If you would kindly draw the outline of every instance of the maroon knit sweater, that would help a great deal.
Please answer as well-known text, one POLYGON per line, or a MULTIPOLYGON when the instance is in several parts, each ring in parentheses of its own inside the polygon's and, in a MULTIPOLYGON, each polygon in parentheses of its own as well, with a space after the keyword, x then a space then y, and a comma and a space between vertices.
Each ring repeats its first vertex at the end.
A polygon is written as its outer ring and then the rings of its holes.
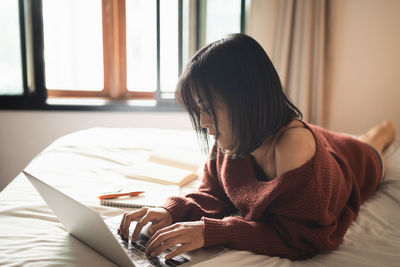
POLYGON ((197 192, 189 194, 184 197, 172 197, 167 200, 164 206, 171 214, 174 222, 202 220, 205 226, 205 246, 221 244, 234 249, 251 251, 257 253, 288 258, 293 260, 304 259, 312 256, 320 250, 332 250, 338 247, 351 223, 357 216, 361 204, 377 189, 382 171, 377 154, 367 145, 349 136, 338 134, 310 124, 304 124, 313 134, 316 141, 316 151, 314 157, 300 167, 289 171, 270 181, 257 180, 250 156, 234 158, 225 155, 214 145, 210 158, 205 165, 202 182, 197 192))

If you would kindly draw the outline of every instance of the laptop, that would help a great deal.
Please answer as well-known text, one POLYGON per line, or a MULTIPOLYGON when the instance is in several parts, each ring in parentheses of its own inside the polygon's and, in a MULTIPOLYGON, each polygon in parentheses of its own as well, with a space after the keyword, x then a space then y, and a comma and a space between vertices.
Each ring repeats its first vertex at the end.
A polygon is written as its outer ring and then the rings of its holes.
MULTIPOLYGON (((117 232, 122 216, 118 216, 104 221, 98 213, 30 174, 25 171, 23 172, 55 214, 70 234, 105 257, 119 266, 189 266, 206 260, 225 252, 225 248, 221 246, 207 247, 184 253, 168 260, 164 258, 169 251, 164 252, 156 257, 152 257, 143 253, 150 236, 147 231, 151 223, 144 227, 137 241, 133 243, 128 240, 122 238, 117 232)), ((132 222, 130 229, 131 235, 135 226, 135 222, 132 222)))

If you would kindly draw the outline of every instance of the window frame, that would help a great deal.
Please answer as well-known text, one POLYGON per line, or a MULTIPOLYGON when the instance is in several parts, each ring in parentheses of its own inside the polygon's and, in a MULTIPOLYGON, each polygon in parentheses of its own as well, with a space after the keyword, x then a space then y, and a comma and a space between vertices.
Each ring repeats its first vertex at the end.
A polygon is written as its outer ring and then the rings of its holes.
MULTIPOLYGON (((20 36, 21 44, 23 95, 0 95, 0 110, 74 110, 125 111, 129 110, 146 111, 184 111, 183 107, 177 104, 175 99, 162 99, 160 89, 160 0, 156 0, 157 14, 157 90, 153 92, 133 92, 127 90, 126 79, 126 49, 125 0, 102 0, 103 18, 103 46, 107 45, 104 36, 109 35, 117 36, 121 41, 117 42, 120 46, 103 48, 104 72, 104 89, 100 91, 87 91, 83 90, 71 91, 46 88, 45 83, 44 48, 42 0, 18 0, 19 4, 20 36), (52 99, 76 99, 76 104, 47 104, 48 96, 52 99), (98 105, 80 104, 78 99, 98 99, 105 100, 106 104, 98 105), (147 100, 156 101, 156 105, 150 106, 133 105, 129 104, 131 100, 147 100), (113 14, 112 24, 104 24, 106 14, 103 9, 110 9, 113 14), (113 76, 118 78, 117 83, 113 83, 113 76), (104 51, 112 51, 111 54, 104 51), (111 69, 106 73, 107 68, 111 69)), ((178 0, 178 58, 178 69, 180 74, 182 70, 183 46, 182 40, 183 36, 183 0, 178 0)), ((196 15, 195 22, 194 44, 195 50, 199 49, 199 28, 200 0, 195 0, 192 4, 196 15)), ((245 24, 245 0, 241 0, 240 32, 244 32, 245 24)))
POLYGON ((43 61, 39 58, 43 57, 43 51, 40 47, 43 43, 40 24, 41 22, 38 18, 38 12, 41 7, 41 0, 39 0, 37 5, 32 5, 31 1, 26 1, 26 5, 23 0, 19 0, 19 12, 20 30, 22 69, 23 91, 23 95, 4 95, 0 96, 0 109, 34 109, 42 107, 46 100, 47 96, 44 84, 43 61))

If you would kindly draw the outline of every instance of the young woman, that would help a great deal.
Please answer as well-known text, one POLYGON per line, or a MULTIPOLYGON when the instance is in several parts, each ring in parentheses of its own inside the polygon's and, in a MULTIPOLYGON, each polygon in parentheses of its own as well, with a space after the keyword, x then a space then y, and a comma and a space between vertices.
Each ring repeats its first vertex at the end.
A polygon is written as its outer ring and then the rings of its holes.
POLYGON ((213 135, 216 140, 204 169, 201 184, 197 192, 181 197, 170 197, 162 208, 143 208, 137 211, 124 214, 119 233, 129 239, 129 226, 132 221, 138 221, 131 238, 134 242, 145 224, 152 222, 149 232, 153 235, 145 251, 153 257, 176 245, 180 244, 176 250, 168 254, 167 258, 205 246, 220 244, 236 249, 292 259, 305 259, 322 250, 332 250, 338 247, 351 223, 356 218, 361 204, 377 189, 384 170, 382 150, 393 141, 395 134, 393 124, 387 120, 357 138, 335 133, 302 121, 302 114, 288 99, 283 91, 276 71, 264 50, 254 39, 242 34, 235 34, 206 46, 197 52, 188 64, 177 85, 177 99, 182 102, 190 114, 195 130, 204 140, 204 147, 208 147, 208 136, 213 135))

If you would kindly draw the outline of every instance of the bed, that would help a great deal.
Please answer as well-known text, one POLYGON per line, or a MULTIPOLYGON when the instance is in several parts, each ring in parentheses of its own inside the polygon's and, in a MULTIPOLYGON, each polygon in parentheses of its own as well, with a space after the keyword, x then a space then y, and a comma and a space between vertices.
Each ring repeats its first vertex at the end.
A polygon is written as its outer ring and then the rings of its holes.
MULTIPOLYGON (((126 210, 113 207, 101 206, 96 198, 98 194, 120 186, 126 182, 124 174, 130 165, 145 160, 154 148, 198 151, 197 139, 193 131, 159 129, 153 128, 92 128, 61 137, 34 158, 25 169, 95 210, 105 219, 121 214, 126 210)), ((346 234, 343 242, 336 251, 321 253, 310 259, 295 262, 285 259, 260 255, 245 251, 232 250, 202 263, 196 266, 399 266, 400 262, 400 138, 398 138, 384 154, 387 165, 385 179, 375 194, 362 205, 359 215, 346 234)), ((20 173, 0 194, 0 266, 55 266, 59 265, 78 266, 115 266, 114 264, 67 233, 60 222, 26 178, 20 173)), ((192 190, 197 185, 195 181, 184 190, 192 190)))

